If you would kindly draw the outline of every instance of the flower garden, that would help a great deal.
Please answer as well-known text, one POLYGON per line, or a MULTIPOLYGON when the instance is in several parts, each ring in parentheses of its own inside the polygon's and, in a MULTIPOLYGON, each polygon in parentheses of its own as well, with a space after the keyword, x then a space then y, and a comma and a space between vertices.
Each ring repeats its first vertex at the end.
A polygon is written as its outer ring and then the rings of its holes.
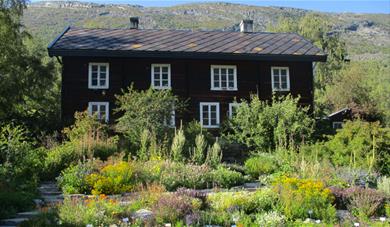
MULTIPOLYGON (((75 123, 63 131, 62 142, 49 143, 45 148, 36 146, 25 138, 26 132, 21 128, 3 127, 0 139, 13 155, 12 167, 2 166, 2 174, 14 172, 11 183, 0 186, 10 190, 1 192, 0 200, 6 202, 12 188, 19 190, 30 188, 31 195, 39 181, 54 179, 64 195, 64 201, 39 208, 41 215, 24 222, 21 226, 232 226, 384 226, 389 225, 390 209, 390 180, 389 176, 390 144, 390 130, 377 123, 371 123, 360 120, 346 122, 343 128, 325 136, 317 134, 319 130, 304 108, 298 107, 297 100, 292 98, 276 99, 271 103, 264 103, 255 98, 248 103, 243 102, 234 117, 224 125, 218 137, 200 126, 197 122, 186 123, 174 129, 157 124, 165 117, 147 119, 169 109, 158 101, 163 95, 167 101, 172 95, 148 91, 131 95, 139 100, 133 103, 127 99, 126 105, 122 105, 124 114, 118 121, 120 128, 115 130, 85 113, 77 113, 75 123), (144 115, 150 107, 147 103, 152 103, 156 114, 144 115), (127 113, 132 114, 136 108, 140 114, 130 116, 132 120, 129 125, 127 113), (234 159, 225 157, 227 153, 242 154, 234 159), (23 179, 24 184, 14 186, 23 179), (138 105, 145 98, 145 105, 138 105)), ((18 211, 28 208, 15 206, 16 202, 10 206, 1 204, 2 216, 6 216, 6 206, 18 211)))

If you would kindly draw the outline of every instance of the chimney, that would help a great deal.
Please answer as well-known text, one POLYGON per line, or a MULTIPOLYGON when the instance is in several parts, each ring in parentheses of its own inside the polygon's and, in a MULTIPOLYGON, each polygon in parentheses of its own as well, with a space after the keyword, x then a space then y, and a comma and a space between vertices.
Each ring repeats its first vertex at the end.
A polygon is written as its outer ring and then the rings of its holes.
POLYGON ((139 22, 139 18, 137 17, 130 17, 130 29, 138 29, 139 22))
POLYGON ((240 32, 246 33, 250 33, 253 32, 253 20, 242 20, 240 24, 240 32))

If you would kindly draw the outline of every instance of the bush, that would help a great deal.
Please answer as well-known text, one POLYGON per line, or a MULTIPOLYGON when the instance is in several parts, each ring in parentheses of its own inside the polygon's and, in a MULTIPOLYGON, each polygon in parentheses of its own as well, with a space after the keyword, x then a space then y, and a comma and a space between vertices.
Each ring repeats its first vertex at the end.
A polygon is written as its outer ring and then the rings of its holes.
POLYGON ((378 213, 379 210, 383 208, 385 202, 385 198, 383 194, 378 191, 374 189, 358 187, 352 187, 344 191, 344 195, 348 202, 347 207, 354 215, 358 217, 362 220, 367 220, 371 217, 378 213))
POLYGON ((153 210, 158 223, 173 223, 180 220, 184 219, 186 215, 194 214, 200 209, 202 202, 198 199, 193 198, 186 196, 179 196, 175 194, 166 194, 161 196, 154 206, 153 210))
POLYGON ((278 212, 276 211, 272 211, 270 212, 257 214, 255 217, 255 224, 258 226, 277 227, 286 225, 286 217, 278 212))
POLYGON ((382 177, 378 180, 378 190, 382 192, 388 196, 390 197, 390 177, 384 176, 382 177))
POLYGON ((87 183, 85 178, 94 171, 95 167, 93 161, 89 161, 85 163, 80 162, 76 165, 71 166, 62 171, 60 176, 56 178, 58 184, 61 188, 63 193, 68 194, 76 194, 89 193, 91 189, 90 189, 88 184, 87 183))
POLYGON ((244 181, 244 179, 241 173, 237 172, 221 166, 220 166, 215 170, 211 171, 210 176, 211 174, 212 181, 214 186, 216 186, 224 188, 228 188, 242 184, 244 181))
POLYGON ((274 205, 277 199, 275 196, 273 191, 269 189, 260 189, 255 192, 240 191, 238 192, 222 192, 210 194, 207 196, 207 200, 208 204, 212 210, 219 212, 230 211, 235 210, 244 211, 245 213, 249 213, 270 211, 274 205))
POLYGON ((186 104, 181 101, 169 90, 155 90, 151 88, 144 91, 137 91, 131 85, 127 90, 124 90, 122 95, 117 95, 116 97, 118 106, 117 111, 121 113, 121 117, 118 118, 116 128, 117 132, 123 133, 123 134, 130 142, 135 150, 138 150, 140 146, 140 136, 143 130, 147 130, 156 136, 159 143, 164 139, 165 135, 169 128, 169 124, 166 124, 167 120, 171 118, 172 110, 174 106, 176 117, 186 104))
POLYGON ((314 180, 283 177, 281 177, 274 182, 274 190, 278 193, 279 197, 278 209, 290 220, 298 219, 313 218, 324 220, 325 222, 330 223, 335 222, 336 208, 332 205, 334 198, 329 189, 325 188, 322 182, 314 180))
POLYGON ((305 141, 310 140, 314 126, 314 120, 309 117, 308 113, 308 108, 301 108, 298 104, 299 98, 293 98, 289 96, 279 98, 274 96, 272 103, 261 101, 258 97, 254 95, 249 103, 245 100, 241 100, 240 106, 233 117, 228 123, 224 136, 228 141, 241 143, 246 145, 249 149, 253 150, 266 151, 273 150, 277 147, 282 148, 295 148, 305 141))
POLYGON ((34 200, 35 196, 33 193, 25 192, 20 192, 0 191, 0 217, 1 219, 9 217, 19 212, 34 208, 33 198, 34 200))
POLYGON ((101 169, 100 173, 93 173, 87 176, 86 180, 92 189, 91 191, 93 195, 106 194, 118 194, 127 192, 131 192, 134 187, 135 182, 134 175, 134 166, 130 163, 121 161, 117 163, 108 165, 101 169))
POLYGON ((277 168, 277 164, 274 157, 272 155, 268 154, 259 154, 246 160, 244 165, 245 167, 245 173, 249 174, 252 178, 257 179, 258 179, 260 175, 273 173, 277 168))

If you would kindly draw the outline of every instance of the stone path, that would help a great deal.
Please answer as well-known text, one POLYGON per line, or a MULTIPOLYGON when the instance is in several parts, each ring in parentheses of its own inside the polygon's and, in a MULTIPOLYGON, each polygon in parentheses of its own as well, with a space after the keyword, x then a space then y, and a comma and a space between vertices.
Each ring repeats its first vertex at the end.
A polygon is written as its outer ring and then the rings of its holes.
MULTIPOLYGON (((37 209, 38 209, 45 206, 52 206, 63 201, 63 196, 56 185, 55 182, 42 182, 38 189, 39 190, 41 199, 35 199, 34 201, 36 205, 37 209)), ((21 212, 16 214, 15 217, 8 219, 0 220, 0 227, 14 227, 19 226, 22 222, 30 219, 38 215, 39 215, 39 210, 35 210, 33 211, 25 212, 21 212)))

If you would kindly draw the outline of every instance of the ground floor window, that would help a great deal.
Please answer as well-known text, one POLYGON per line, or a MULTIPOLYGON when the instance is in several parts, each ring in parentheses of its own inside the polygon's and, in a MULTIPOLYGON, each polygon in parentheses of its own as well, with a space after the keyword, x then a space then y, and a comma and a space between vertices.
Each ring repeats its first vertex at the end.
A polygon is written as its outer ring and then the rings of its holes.
POLYGON ((109 102, 89 102, 88 107, 88 111, 90 115, 96 115, 99 120, 103 120, 107 122, 108 122, 109 118, 109 102))
POLYGON ((338 129, 342 128, 343 124, 343 122, 333 122, 332 125, 333 129, 338 129))
POLYGON ((201 102, 200 105, 200 122, 203 127, 208 128, 218 128, 220 123, 219 110, 219 103, 215 102, 201 102))

